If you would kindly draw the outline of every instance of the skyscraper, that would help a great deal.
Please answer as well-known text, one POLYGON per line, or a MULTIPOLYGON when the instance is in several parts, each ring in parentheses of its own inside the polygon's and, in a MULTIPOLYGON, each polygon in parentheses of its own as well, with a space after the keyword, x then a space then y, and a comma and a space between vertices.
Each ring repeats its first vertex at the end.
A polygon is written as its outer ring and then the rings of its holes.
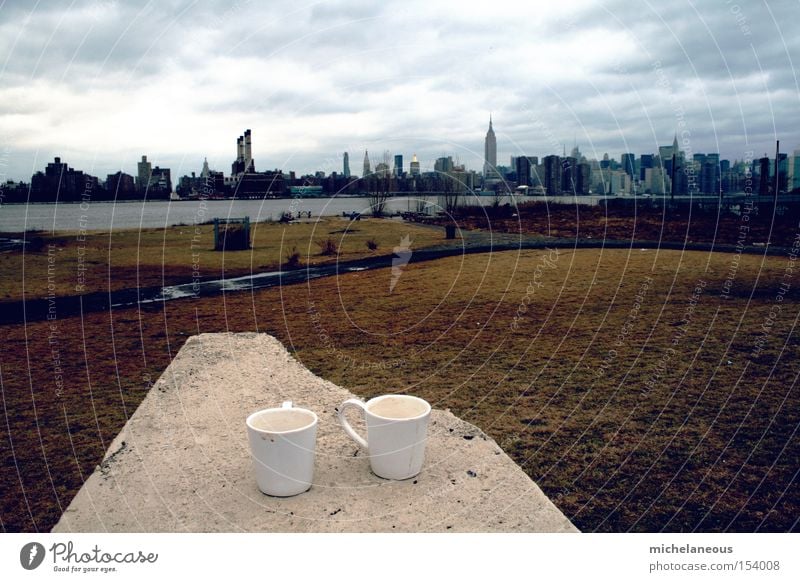
POLYGON ((420 164, 417 158, 416 154, 413 154, 411 163, 410 164, 410 175, 417 177, 420 175, 420 164))
POLYGON ((551 155, 544 157, 543 162, 545 174, 544 181, 544 186, 547 195, 557 195, 561 193, 562 171, 561 158, 556 155, 551 155))
POLYGON ((152 172, 152 166, 150 162, 148 162, 146 156, 142 156, 141 161, 137 163, 137 175, 136 186, 139 191, 142 192, 147 190, 149 186, 152 172))
POLYGON ((519 156, 515 158, 515 169, 517 176, 517 184, 520 186, 531 186, 531 158, 526 156, 519 156))
POLYGON ((363 165, 363 171, 362 178, 366 178, 367 177, 371 174, 371 170, 370 163, 368 156, 368 152, 369 151, 365 150, 365 153, 363 165))
POLYGON ((497 164, 497 147, 495 134, 493 130, 491 114, 490 115, 490 121, 488 130, 485 139, 485 152, 484 175, 484 179, 497 178, 498 176, 496 168, 497 164))
POLYGON ((343 174, 345 178, 350 178, 351 176, 350 168, 349 163, 349 154, 348 152, 344 152, 343 157, 343 174))
POLYGON ((788 174, 789 178, 788 182, 788 190, 792 190, 800 188, 800 149, 795 149, 792 156, 789 161, 789 165, 788 174))
POLYGON ((393 171, 395 176, 400 177, 403 173, 403 156, 400 154, 394 156, 394 167, 393 171))
POLYGON ((624 153, 621 157, 621 164, 624 171, 633 179, 635 175, 635 154, 631 153, 624 153))

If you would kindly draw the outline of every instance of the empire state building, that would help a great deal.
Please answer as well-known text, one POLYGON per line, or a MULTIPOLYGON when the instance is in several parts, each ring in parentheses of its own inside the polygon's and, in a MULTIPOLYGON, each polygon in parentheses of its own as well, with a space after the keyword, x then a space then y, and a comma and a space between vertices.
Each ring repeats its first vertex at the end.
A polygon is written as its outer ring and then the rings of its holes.
POLYGON ((490 116, 490 121, 485 140, 485 151, 484 176, 485 179, 490 179, 497 178, 498 176, 496 168, 497 164, 497 150, 495 133, 493 131, 491 115, 490 116))

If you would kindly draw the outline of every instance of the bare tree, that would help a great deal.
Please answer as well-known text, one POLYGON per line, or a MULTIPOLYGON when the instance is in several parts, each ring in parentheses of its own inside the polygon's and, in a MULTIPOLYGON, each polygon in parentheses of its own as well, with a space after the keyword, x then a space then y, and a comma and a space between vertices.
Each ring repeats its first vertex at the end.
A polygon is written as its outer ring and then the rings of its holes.
POLYGON ((461 189, 461 185, 454 175, 449 172, 442 172, 442 190, 443 206, 446 212, 452 215, 458 206, 458 199, 461 189))
POLYGON ((389 163, 390 155, 388 150, 383 153, 383 161, 376 166, 376 170, 374 176, 369 183, 369 196, 372 216, 378 218, 384 216, 387 202, 390 194, 390 176, 389 163))

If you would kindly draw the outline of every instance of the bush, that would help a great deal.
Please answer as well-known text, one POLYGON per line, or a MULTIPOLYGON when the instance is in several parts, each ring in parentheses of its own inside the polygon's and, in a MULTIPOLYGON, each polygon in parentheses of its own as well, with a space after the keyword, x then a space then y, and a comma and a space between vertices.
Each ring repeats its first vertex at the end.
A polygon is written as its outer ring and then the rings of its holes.
POLYGON ((369 250, 373 251, 377 250, 379 245, 378 244, 374 239, 370 239, 366 241, 366 244, 369 250))
POLYGON ((324 256, 330 256, 338 254, 338 246, 336 242, 332 238, 328 238, 323 241, 317 241, 317 245, 320 246, 321 251, 320 254, 324 256))
POLYGON ((296 247, 293 247, 291 251, 287 254, 286 261, 284 265, 285 269, 298 269, 301 265, 301 256, 299 252, 296 247))

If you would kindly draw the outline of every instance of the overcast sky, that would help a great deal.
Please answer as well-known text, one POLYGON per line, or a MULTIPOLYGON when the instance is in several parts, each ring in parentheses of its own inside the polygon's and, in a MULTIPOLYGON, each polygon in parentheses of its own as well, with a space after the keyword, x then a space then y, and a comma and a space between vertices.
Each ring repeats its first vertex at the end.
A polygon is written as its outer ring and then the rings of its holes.
POLYGON ((237 138, 247 127, 253 131, 253 152, 257 169, 341 171, 341 153, 349 150, 353 173, 360 174, 365 148, 375 164, 385 151, 404 154, 406 166, 415 151, 424 168, 440 155, 453 155, 476 171, 482 168, 483 142, 491 111, 498 142, 498 163, 507 164, 510 155, 548 155, 577 144, 588 158, 657 152, 658 145, 669 145, 676 130, 684 151, 717 152, 730 159, 774 154, 776 138, 786 153, 800 147, 800 87, 796 67, 800 67, 800 2, 709 1, 493 2, 448 3, 431 0, 320 2, 199 1, 117 2, 105 1, 45 2, 0 0, 0 178, 25 179, 57 155, 74 167, 102 177, 119 169, 134 174, 139 155, 172 169, 173 177, 199 170, 206 155, 212 168, 230 174, 237 138))

